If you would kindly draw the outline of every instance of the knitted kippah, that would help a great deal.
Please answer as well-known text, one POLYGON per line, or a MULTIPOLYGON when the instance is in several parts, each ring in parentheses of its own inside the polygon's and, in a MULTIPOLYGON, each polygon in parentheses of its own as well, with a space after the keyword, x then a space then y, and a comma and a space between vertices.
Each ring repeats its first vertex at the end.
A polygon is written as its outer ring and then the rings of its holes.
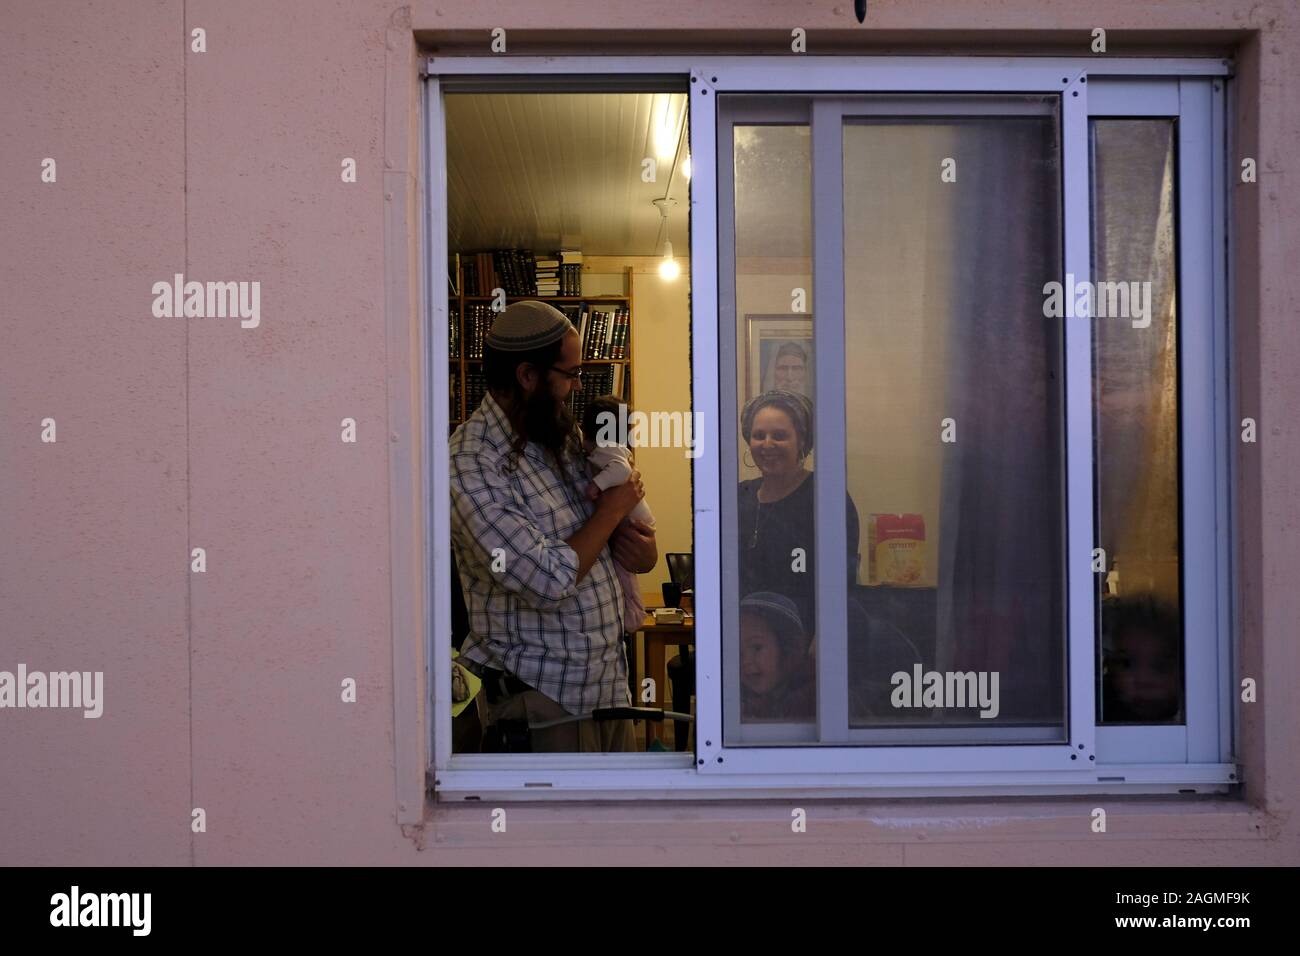
POLYGON ((567 333, 576 329, 564 314, 549 304, 534 300, 512 303, 495 320, 485 338, 486 345, 501 351, 527 351, 551 344, 559 340, 567 333))

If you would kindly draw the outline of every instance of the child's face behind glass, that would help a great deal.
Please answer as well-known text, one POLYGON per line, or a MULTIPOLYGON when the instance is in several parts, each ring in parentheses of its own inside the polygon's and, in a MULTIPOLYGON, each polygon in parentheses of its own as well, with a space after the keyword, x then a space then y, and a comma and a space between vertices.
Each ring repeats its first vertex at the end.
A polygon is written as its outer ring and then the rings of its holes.
POLYGON ((1157 634, 1143 628, 1133 628, 1119 635, 1106 667, 1113 672, 1113 686, 1117 697, 1137 720, 1168 720, 1177 717, 1182 687, 1179 658, 1175 638, 1157 634))
POLYGON ((741 614, 741 682, 744 690, 753 694, 769 694, 779 683, 782 676, 781 657, 778 639, 763 616, 747 611, 741 614))

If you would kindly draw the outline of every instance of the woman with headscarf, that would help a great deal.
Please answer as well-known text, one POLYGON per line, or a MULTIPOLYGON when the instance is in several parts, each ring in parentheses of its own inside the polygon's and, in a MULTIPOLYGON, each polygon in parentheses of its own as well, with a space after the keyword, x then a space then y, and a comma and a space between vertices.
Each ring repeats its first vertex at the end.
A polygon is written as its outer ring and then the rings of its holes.
MULTIPOLYGON (((749 401, 741 415, 741 433, 748 447, 747 452, 762 476, 739 483, 738 498, 740 594, 765 591, 784 594, 795 602, 808 635, 815 634, 815 517, 812 472, 804 465, 813 448, 813 405, 806 396, 785 390, 770 390, 749 401)), ((846 495, 846 530, 849 585, 856 584, 859 538, 859 517, 852 499, 846 495)))

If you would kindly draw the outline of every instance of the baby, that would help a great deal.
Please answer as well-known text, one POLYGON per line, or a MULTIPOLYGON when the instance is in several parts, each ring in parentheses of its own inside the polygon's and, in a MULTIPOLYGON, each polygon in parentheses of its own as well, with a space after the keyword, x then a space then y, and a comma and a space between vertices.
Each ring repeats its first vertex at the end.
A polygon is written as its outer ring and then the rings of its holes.
MULTIPOLYGON (((591 400, 585 408, 582 425, 584 444, 593 473, 592 480, 586 491, 587 498, 594 501, 602 491, 627 482, 634 469, 629 448, 617 439, 628 437, 618 434, 617 424, 620 419, 621 400, 615 395, 604 395, 591 400), (596 439, 604 439, 613 437, 602 444, 596 439)), ((655 520, 647 502, 643 498, 628 515, 628 519, 641 522, 654 529, 655 520)))
MULTIPOLYGON (((622 401, 613 394, 593 398, 585 407, 582 424, 584 446, 592 472, 592 480, 586 490, 587 499, 594 501, 602 491, 627 482, 633 471, 630 448, 617 441, 617 427, 622 401), (597 439, 609 439, 614 438, 602 444, 597 439)), ((615 560, 614 565, 623 591, 624 603, 624 631, 634 633, 641 627, 645 617, 645 608, 640 595, 637 575, 625 569, 615 560)), ((656 522, 646 502, 643 498, 624 520, 641 522, 653 529, 656 522)))

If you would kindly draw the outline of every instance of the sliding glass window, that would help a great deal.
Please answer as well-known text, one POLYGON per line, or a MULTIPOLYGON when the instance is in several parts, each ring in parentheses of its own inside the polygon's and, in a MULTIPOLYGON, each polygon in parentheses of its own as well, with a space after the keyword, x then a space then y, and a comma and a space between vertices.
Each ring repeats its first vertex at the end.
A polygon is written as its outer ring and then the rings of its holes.
POLYGON ((1060 322, 1044 317, 1044 286, 1062 274, 1061 142, 1057 97, 970 97, 771 101, 745 97, 720 104, 768 121, 731 124, 735 261, 736 345, 737 481, 732 535, 737 630, 723 655, 729 739, 744 744, 1060 742, 1066 736, 1063 348, 1060 322), (832 283, 832 302, 814 301, 814 274, 832 283), (838 229, 814 215, 814 182, 831 217, 838 229), (794 118, 811 113, 819 136, 794 118))

